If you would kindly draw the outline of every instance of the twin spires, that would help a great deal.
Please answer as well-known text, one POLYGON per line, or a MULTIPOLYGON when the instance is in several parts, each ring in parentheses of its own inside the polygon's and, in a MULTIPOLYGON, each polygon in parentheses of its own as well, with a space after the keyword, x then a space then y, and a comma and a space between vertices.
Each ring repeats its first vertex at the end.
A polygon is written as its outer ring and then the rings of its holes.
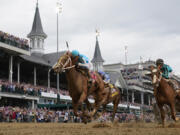
POLYGON ((93 69, 96 71, 103 70, 103 63, 104 61, 101 55, 101 51, 100 50, 98 38, 99 34, 99 33, 96 29, 96 42, 94 56, 91 62, 93 63, 93 69))
POLYGON ((38 5, 38 1, 37 1, 35 14, 33 23, 31 32, 28 34, 29 39, 31 36, 38 36, 36 35, 41 36, 45 38, 48 36, 44 33, 43 29, 40 16, 38 5))
POLYGON ((48 36, 44 33, 41 21, 39 10, 38 5, 38 1, 37 1, 35 14, 33 23, 31 32, 26 36, 31 39, 30 40, 31 53, 44 54, 44 39, 48 38, 46 37, 48 36))

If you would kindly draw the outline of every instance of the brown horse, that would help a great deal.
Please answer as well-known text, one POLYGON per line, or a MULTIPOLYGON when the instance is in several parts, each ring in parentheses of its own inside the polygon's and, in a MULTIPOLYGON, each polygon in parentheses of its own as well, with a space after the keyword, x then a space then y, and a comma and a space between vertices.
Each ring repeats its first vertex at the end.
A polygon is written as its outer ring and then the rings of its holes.
POLYGON ((103 114, 105 113, 107 104, 111 103, 112 101, 113 105, 113 111, 112 118, 112 122, 114 121, 115 115, 117 111, 118 105, 120 101, 121 97, 121 89, 120 89, 116 87, 112 88, 109 86, 105 86, 105 92, 106 92, 105 96, 106 94, 105 98, 104 102, 105 101, 102 105, 103 105, 103 114))
POLYGON ((102 79, 99 75, 98 73, 94 73, 96 77, 96 81, 90 85, 88 81, 88 77, 82 74, 81 72, 77 71, 76 66, 75 66, 78 60, 78 57, 72 57, 72 55, 70 52, 66 52, 65 54, 60 57, 57 63, 53 66, 53 70, 56 72, 60 72, 65 71, 66 76, 68 84, 68 88, 70 95, 72 98, 72 102, 74 113, 77 116, 79 116, 78 112, 77 114, 78 108, 78 107, 80 104, 82 108, 81 109, 83 112, 83 117, 88 116, 88 115, 84 109, 83 110, 82 103, 85 102, 86 102, 87 106, 88 104, 89 106, 88 95, 93 94, 94 96, 95 102, 93 111, 91 112, 91 116, 95 116, 93 115, 95 114, 102 103, 102 99, 104 99, 104 84, 102 79))
POLYGON ((168 81, 162 77, 162 75, 161 71, 153 66, 150 66, 152 82, 154 89, 154 95, 158 106, 160 110, 162 123, 162 124, 164 128, 165 121, 164 123, 165 119, 165 112, 163 108, 164 105, 166 104, 170 107, 171 111, 171 115, 174 121, 176 121, 179 119, 176 116, 175 106, 175 102, 177 101, 180 102, 180 94, 175 91, 171 85, 169 85, 168 81))

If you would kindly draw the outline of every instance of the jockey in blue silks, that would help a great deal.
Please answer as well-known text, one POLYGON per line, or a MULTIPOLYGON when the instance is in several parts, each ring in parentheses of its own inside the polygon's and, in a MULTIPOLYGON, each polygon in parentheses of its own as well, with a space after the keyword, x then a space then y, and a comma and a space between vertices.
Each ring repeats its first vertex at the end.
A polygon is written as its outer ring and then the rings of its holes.
POLYGON ((98 71, 98 72, 101 76, 105 84, 109 84, 108 85, 111 89, 112 91, 114 89, 114 85, 109 82, 111 81, 110 78, 109 74, 107 74, 107 73, 102 71, 98 71))
POLYGON ((78 57, 76 56, 80 57, 78 59, 78 63, 77 63, 80 67, 85 68, 89 70, 89 68, 90 66, 88 57, 84 56, 86 55, 80 54, 77 50, 73 50, 72 53, 73 58, 74 57, 78 57))
POLYGON ((163 59, 157 59, 156 62, 157 68, 161 70, 162 74, 162 77, 169 80, 170 81, 168 81, 171 86, 176 90, 179 89, 178 84, 177 86, 177 81, 170 79, 169 78, 169 73, 171 73, 173 71, 171 67, 168 65, 164 64, 164 63, 163 59))
POLYGON ((106 83, 110 83, 110 78, 108 74, 102 71, 98 71, 98 72, 102 77, 103 81, 106 83))
POLYGON ((84 69, 84 70, 86 73, 88 77, 90 83, 91 82, 92 82, 91 76, 89 72, 90 65, 88 57, 84 55, 79 53, 79 51, 75 50, 74 50, 71 52, 73 57, 78 57, 78 61, 77 65, 81 68, 84 69))

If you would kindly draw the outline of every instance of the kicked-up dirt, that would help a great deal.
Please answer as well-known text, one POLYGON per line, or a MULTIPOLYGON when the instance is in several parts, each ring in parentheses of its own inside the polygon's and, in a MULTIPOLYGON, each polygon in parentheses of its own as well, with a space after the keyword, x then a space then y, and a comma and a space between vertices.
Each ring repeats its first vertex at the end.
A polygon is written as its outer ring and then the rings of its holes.
POLYGON ((84 125, 86 124, 72 123, 0 123, 0 135, 180 135, 180 123, 166 123, 166 127, 164 128, 156 123, 137 123, 133 122, 135 123, 113 123, 115 124, 109 123, 91 123, 84 125))

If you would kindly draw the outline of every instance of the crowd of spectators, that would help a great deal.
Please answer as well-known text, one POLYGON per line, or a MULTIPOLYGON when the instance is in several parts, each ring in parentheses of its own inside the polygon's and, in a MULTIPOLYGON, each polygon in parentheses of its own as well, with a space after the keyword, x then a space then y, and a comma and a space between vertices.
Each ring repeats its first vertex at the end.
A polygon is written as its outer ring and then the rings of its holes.
POLYGON ((4 107, 0 107, 0 122, 81 122, 80 118, 73 115, 73 111, 71 110, 57 110, 59 111, 50 110, 46 108, 41 108, 33 109, 23 108, 17 107, 8 106, 4 107))
POLYGON ((0 42, 1 42, 14 46, 22 49, 27 50, 29 51, 29 47, 28 40, 26 39, 20 38, 5 32, 1 31, 0 32, 0 42))
MULTIPOLYGON (((139 121, 152 122, 156 121, 155 120, 155 118, 153 113, 144 113, 144 114, 142 113, 138 115, 134 113, 130 112, 131 113, 116 113, 115 120, 119 121, 120 122, 130 122, 137 121, 135 122, 139 121)), ((112 115, 112 113, 108 112, 104 114, 104 115, 99 118, 99 121, 111 121, 112 115)))
MULTIPOLYGON (((82 122, 81 118, 79 117, 75 117, 73 113, 73 110, 57 110, 59 111, 50 110, 46 108, 42 108, 32 109, 16 107, 7 106, 5 107, 0 107, 0 122, 57 122, 65 122, 63 123, 72 122, 82 122)), ((153 113, 142 113, 139 115, 136 114, 131 112, 132 113, 116 113, 115 120, 117 120, 120 122, 142 121, 149 122, 154 122, 154 120, 155 118, 153 113)), ((107 112, 102 115, 102 116, 98 118, 98 121, 111 121, 112 116, 112 112, 107 112)))
MULTIPOLYGON (((33 96, 41 96, 41 92, 51 93, 56 94, 58 93, 58 90, 55 88, 50 88, 43 86, 35 86, 31 84, 21 83, 20 84, 16 82, 11 83, 7 80, 3 79, 0 79, 0 91, 3 92, 7 92, 19 94, 25 94, 33 96)), ((69 95, 69 92, 66 90, 62 90, 61 88, 60 93, 62 95, 69 95)))

